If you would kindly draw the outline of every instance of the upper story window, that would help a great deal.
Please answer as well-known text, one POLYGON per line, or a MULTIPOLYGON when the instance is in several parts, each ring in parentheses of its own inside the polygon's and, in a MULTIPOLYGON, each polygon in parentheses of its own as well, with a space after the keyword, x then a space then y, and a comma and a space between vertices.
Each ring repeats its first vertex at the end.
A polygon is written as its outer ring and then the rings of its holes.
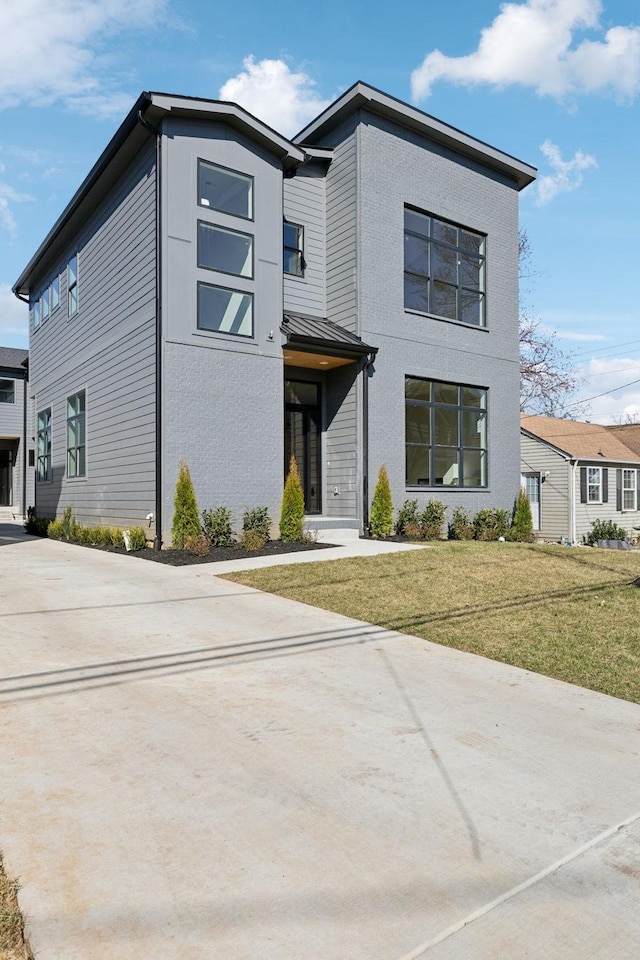
POLYGON ((6 403, 11 404, 15 403, 15 381, 11 379, 0 379, 0 403, 6 403))
POLYGON ((304 228, 299 225, 285 221, 283 225, 283 259, 284 273, 295 276, 304 277, 304 228))
POLYGON ((198 267, 253 279, 253 236, 199 221, 198 226, 198 267))
POLYGON ((68 309, 69 317, 77 312, 78 306, 78 260, 77 255, 69 260, 67 268, 68 309))
POLYGON ((223 287, 199 282, 198 286, 197 307, 197 325, 200 330, 234 335, 244 337, 253 337, 253 298, 252 294, 223 287))
POLYGON ((67 400, 67 477, 84 477, 86 472, 86 395, 84 390, 70 396, 67 400))
POLYGON ((59 306, 59 278, 57 275, 52 282, 50 289, 51 293, 51 313, 59 306))
POLYGON ((33 304, 33 319, 34 329, 38 328, 40 324, 40 301, 38 298, 33 304))
POLYGON ((48 287, 43 293, 41 297, 41 321, 45 322, 48 317, 49 313, 50 294, 50 290, 48 287))
POLYGON ((227 169, 203 160, 198 160, 198 205, 245 219, 253 219, 253 177, 227 169))
POLYGON ((487 389, 433 381, 407 376, 405 382, 406 486, 448 486, 485 487, 487 483, 487 389))
POLYGON ((37 449, 38 459, 36 476, 39 481, 51 480, 51 407, 47 409, 38 414, 37 449))
POLYGON ((405 207, 404 244, 404 309, 414 310, 447 319, 482 327, 486 325, 485 308, 485 250, 486 238, 480 234, 421 212, 405 207))

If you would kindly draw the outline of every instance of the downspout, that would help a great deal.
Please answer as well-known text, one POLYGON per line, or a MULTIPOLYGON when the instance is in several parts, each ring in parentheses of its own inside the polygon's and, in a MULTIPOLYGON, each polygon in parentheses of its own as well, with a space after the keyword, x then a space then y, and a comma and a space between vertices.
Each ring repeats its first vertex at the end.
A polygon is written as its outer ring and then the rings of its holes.
POLYGON ((571 541, 575 546, 577 537, 576 508, 576 471, 578 460, 570 461, 571 469, 571 541))
POLYGON ((28 366, 25 370, 25 376, 23 382, 23 418, 22 441, 22 515, 26 521, 27 515, 27 398, 28 376, 28 366))
POLYGON ((362 513, 363 521, 363 533, 367 533, 369 528, 369 415, 369 411, 368 407, 369 397, 368 382, 370 369, 373 365, 376 355, 372 353, 367 356, 363 370, 363 416, 362 420, 363 430, 363 476, 362 481, 363 509, 362 513))
POLYGON ((155 407, 156 411, 155 430, 155 534, 153 547, 154 551, 160 551, 162 546, 162 518, 163 510, 162 487, 162 335, 163 331, 162 320, 162 159, 162 131, 148 122, 141 109, 138 113, 138 119, 142 126, 154 135, 156 144, 155 232, 156 279, 155 292, 156 342, 155 371, 155 407))

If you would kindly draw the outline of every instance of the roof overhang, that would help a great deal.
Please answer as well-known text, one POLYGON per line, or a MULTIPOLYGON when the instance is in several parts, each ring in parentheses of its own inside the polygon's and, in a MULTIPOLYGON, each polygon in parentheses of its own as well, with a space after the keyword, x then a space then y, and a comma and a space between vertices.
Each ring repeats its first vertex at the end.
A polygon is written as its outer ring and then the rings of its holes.
POLYGON ((329 320, 287 313, 283 318, 281 329, 286 339, 286 346, 296 351, 318 354, 329 357, 341 357, 354 361, 364 357, 374 358, 379 348, 364 343, 360 338, 329 320))
POLYGON ((457 129, 414 107, 362 82, 358 81, 293 138, 293 143, 319 145, 328 132, 341 124, 358 109, 364 109, 413 130, 446 147, 500 173, 516 182, 519 191, 535 180, 537 169, 457 129))

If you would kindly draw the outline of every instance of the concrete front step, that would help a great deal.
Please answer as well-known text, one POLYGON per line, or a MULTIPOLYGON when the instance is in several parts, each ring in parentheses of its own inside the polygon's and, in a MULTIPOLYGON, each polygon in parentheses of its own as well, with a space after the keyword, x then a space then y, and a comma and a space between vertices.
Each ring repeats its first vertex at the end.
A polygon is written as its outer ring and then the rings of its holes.
POLYGON ((344 539, 359 539, 361 526, 358 518, 351 518, 327 517, 313 515, 305 517, 305 529, 309 531, 317 532, 322 540, 328 540, 332 537, 339 537, 341 542, 344 539))

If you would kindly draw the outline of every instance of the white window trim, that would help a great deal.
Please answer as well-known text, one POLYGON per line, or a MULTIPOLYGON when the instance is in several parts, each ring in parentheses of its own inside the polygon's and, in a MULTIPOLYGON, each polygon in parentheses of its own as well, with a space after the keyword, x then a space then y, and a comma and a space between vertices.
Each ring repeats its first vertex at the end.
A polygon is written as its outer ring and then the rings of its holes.
POLYGON ((637 473, 635 469, 631 468, 622 468, 622 507, 621 512, 635 512, 637 509, 637 473), (625 492, 632 492, 633 502, 631 507, 625 506, 625 492), (625 473, 631 473, 632 482, 632 486, 625 486, 625 473))
POLYGON ((587 467, 586 485, 587 503, 590 504, 602 504, 603 480, 603 467, 587 467), (597 483, 598 489, 598 497, 597 499, 590 497, 590 487, 597 484, 589 479, 592 471, 597 471, 598 475, 598 479, 597 483))

